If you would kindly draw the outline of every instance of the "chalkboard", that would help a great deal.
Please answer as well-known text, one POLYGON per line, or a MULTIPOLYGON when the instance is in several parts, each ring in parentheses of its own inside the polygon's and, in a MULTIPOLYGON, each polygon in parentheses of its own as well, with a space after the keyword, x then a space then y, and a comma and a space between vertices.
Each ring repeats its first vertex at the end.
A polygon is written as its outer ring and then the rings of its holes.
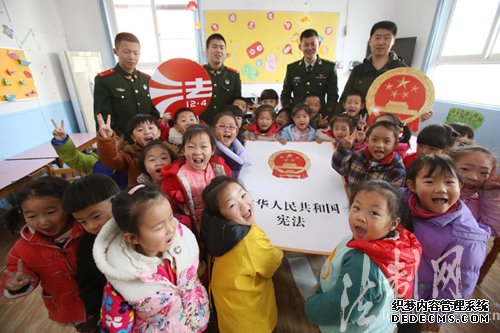
POLYGON ((94 81, 95 76, 102 71, 102 62, 99 52, 69 51, 64 51, 60 56, 65 79, 67 84, 72 103, 80 132, 95 132, 96 126, 93 111, 93 103, 94 81))

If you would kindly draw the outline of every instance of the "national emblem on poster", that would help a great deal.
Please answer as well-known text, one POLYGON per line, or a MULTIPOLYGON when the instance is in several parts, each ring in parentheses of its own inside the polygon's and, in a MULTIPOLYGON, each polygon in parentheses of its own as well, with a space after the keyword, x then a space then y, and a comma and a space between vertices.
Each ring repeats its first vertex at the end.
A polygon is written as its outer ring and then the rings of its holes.
POLYGON ((308 177, 308 171, 310 167, 310 159, 306 155, 301 152, 293 150, 286 150, 284 151, 279 151, 271 155, 268 162, 270 167, 272 170, 272 175, 278 178, 284 178, 303 179, 308 177))
POLYGON ((414 132, 418 131, 420 119, 421 115, 432 110, 435 98, 434 93, 434 87, 431 80, 422 72, 416 69, 407 67, 403 67, 390 70, 376 78, 368 91, 366 98, 366 105, 369 115, 369 123, 371 123, 375 117, 381 114, 390 113, 395 114, 406 125, 414 132))

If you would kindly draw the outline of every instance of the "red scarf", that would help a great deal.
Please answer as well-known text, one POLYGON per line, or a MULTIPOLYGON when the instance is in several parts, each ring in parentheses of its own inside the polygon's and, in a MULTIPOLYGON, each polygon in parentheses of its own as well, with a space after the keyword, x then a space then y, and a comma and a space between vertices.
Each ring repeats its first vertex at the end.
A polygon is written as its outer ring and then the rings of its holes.
POLYGON ((358 240, 352 240, 347 243, 347 246, 356 249, 369 256, 372 261, 374 261, 388 279, 395 293, 397 298, 403 298, 407 299, 412 298, 415 275, 419 265, 422 252, 421 246, 414 234, 410 232, 400 225, 397 229, 399 237, 387 238, 372 241, 358 240))
POLYGON ((256 124, 252 124, 248 125, 247 130, 256 134, 256 135, 263 136, 270 136, 279 132, 280 130, 280 128, 274 122, 269 129, 265 132, 261 132, 258 128, 256 124))

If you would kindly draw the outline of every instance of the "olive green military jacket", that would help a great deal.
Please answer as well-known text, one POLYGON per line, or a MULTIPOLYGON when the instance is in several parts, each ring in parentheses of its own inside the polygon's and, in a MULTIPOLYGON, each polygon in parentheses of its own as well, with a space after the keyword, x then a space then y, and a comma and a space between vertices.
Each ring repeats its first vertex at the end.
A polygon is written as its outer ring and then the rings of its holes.
POLYGON ((322 105, 322 112, 326 112, 326 110, 334 110, 338 99, 338 84, 337 75, 334 62, 325 59, 321 59, 319 55, 310 73, 307 73, 304 59, 294 62, 288 65, 281 95, 281 100, 282 106, 291 109, 298 103, 303 103, 307 95, 315 95, 320 98, 322 105))
MULTIPOLYGON (((117 64, 115 68, 100 73, 95 77, 94 98, 94 116, 100 113, 106 121, 107 115, 111 115, 111 126, 114 130, 118 129, 127 135, 129 134, 127 129, 129 120, 135 115, 141 113, 152 115, 156 120, 161 116, 152 103, 149 92, 149 86, 150 76, 137 70, 131 73, 126 72, 117 64)), ((96 123, 97 131, 99 125, 96 123)))
POLYGON ((241 81, 239 72, 229 67, 223 66, 216 70, 211 68, 207 63, 204 67, 211 79, 213 92, 212 93, 212 98, 211 102, 205 111, 200 116, 200 118, 210 125, 215 115, 222 110, 223 107, 232 103, 235 98, 241 96, 241 81))

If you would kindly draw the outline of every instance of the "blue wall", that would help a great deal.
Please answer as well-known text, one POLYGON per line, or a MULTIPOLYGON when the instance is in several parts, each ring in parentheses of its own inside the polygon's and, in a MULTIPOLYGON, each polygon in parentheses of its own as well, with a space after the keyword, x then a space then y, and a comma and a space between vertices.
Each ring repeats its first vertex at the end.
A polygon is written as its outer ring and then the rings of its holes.
POLYGON ((427 124, 436 123, 444 123, 450 109, 453 108, 459 108, 478 111, 484 115, 484 122, 475 132, 475 138, 474 140, 476 144, 483 146, 489 149, 500 159, 500 109, 481 107, 470 105, 459 104, 446 101, 436 101, 433 109, 435 114, 432 118, 421 125, 421 128, 427 124))
POLYGON ((56 103, 22 111, 15 112, 8 114, 0 115, 0 160, 3 160, 11 156, 31 148, 52 138, 52 132, 54 128, 50 120, 54 119, 59 123, 63 118, 65 122, 65 129, 67 133, 73 133, 78 132, 78 127, 71 102, 67 101, 60 103, 56 103))

